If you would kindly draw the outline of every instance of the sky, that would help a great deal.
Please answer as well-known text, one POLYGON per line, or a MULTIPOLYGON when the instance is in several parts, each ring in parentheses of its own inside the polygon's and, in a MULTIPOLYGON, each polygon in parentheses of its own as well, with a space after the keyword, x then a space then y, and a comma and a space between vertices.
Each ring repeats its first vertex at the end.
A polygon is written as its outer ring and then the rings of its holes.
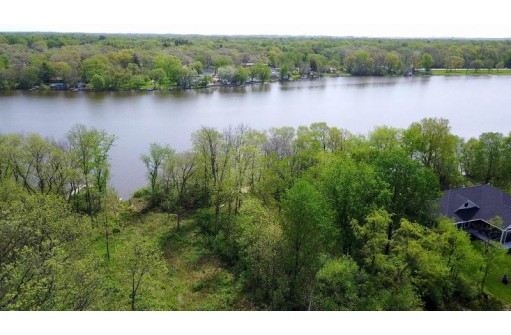
POLYGON ((332 1, 322 0, 296 1, 260 0, 254 1, 216 0, 175 1, 169 0, 133 1, 87 0, 83 1, 55 0, 24 0, 23 2, 7 1, 1 7, 0 31, 84 32, 93 33, 143 33, 221 35, 289 35, 377 37, 426 37, 449 38, 454 37, 477 38, 511 38, 510 2, 499 0, 472 1, 432 0, 415 1, 411 0, 356 0, 350 1, 342 0, 332 1))

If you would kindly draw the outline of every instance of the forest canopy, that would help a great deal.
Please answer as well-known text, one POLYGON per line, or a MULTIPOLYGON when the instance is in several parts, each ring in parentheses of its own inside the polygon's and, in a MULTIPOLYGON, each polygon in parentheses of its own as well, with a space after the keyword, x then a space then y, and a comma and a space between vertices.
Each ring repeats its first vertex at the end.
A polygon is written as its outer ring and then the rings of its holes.
POLYGON ((109 150, 115 145, 116 135, 82 125, 74 126, 63 140, 45 139, 36 134, 0 134, 0 310, 168 310, 191 309, 332 310, 429 310, 502 309, 510 297, 494 293, 495 270, 510 257, 488 243, 475 243, 449 220, 436 215, 441 190, 459 186, 489 183, 509 191, 511 186, 511 134, 488 133, 466 140, 451 134, 448 119, 426 118, 403 129, 380 126, 365 136, 319 122, 309 126, 273 128, 261 132, 242 125, 221 130, 204 127, 192 134, 193 149, 178 153, 166 144, 153 143, 140 158, 147 171, 148 186, 136 192, 131 200, 122 202, 109 186, 109 150))
POLYGON ((429 73, 432 68, 444 69, 448 72, 460 69, 498 73, 502 68, 511 68, 511 40, 505 40, 340 38, 324 37, 253 37, 231 36, 136 35, 61 34, 55 33, 0 33, 0 89, 27 89, 58 84, 69 88, 78 87, 82 84, 93 90, 109 90, 169 87, 178 86, 184 88, 207 86, 213 74, 231 85, 242 85, 249 79, 267 82, 270 78, 284 80, 292 78, 315 77, 327 75, 382 76, 413 75, 419 73, 429 73))

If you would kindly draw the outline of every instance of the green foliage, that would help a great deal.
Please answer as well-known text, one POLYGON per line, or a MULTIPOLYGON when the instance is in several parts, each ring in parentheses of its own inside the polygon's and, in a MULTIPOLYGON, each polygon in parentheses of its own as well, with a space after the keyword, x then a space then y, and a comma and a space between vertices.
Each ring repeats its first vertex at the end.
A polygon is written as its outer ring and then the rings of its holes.
POLYGON ((178 83, 182 72, 183 67, 180 59, 174 56, 159 55, 154 57, 155 69, 160 69, 164 70, 169 81, 173 83, 178 83))
POLYGON ((202 62, 199 61, 195 61, 189 65, 189 68, 197 72, 199 75, 203 73, 204 68, 202 62))
POLYGON ((108 162, 108 153, 116 139, 115 135, 108 135, 105 131, 101 131, 94 128, 88 129, 85 125, 77 124, 68 132, 67 137, 70 148, 70 155, 75 163, 76 175, 76 183, 72 186, 71 193, 77 194, 82 188, 84 189, 86 205, 86 212, 90 215, 97 212, 101 209, 101 197, 106 194, 108 183, 110 176, 110 166, 108 162))
POLYGON ((3 70, 8 68, 9 66, 9 57, 8 59, 7 55, 0 55, 0 70, 3 70))
POLYGON ((462 149, 462 153, 461 164, 468 179, 476 183, 480 183, 485 184, 490 183, 497 186, 505 188, 509 186, 509 173, 507 173, 509 166, 508 158, 509 156, 509 147, 506 146, 506 140, 502 133, 484 133, 479 136, 479 139, 472 138, 465 142, 462 149))
POLYGON ((368 141, 371 148, 380 151, 391 151, 400 149, 402 142, 401 138, 402 136, 402 130, 391 127, 384 126, 380 126, 375 128, 369 135, 368 141))
POLYGON ((450 133, 449 120, 441 118, 425 118, 418 122, 413 123, 403 132, 403 141, 405 150, 411 158, 418 160, 426 167, 433 169, 437 175, 442 189, 447 189, 458 185, 460 180, 459 171, 456 162, 456 151, 459 141, 458 137, 450 133))
POLYGON ((251 77, 256 78, 264 84, 266 82, 270 80, 271 72, 271 71, 270 67, 264 64, 260 63, 257 64, 250 68, 251 73, 251 77))
POLYGON ((98 91, 103 90, 106 88, 106 84, 105 80, 102 76, 98 74, 94 74, 90 81, 90 85, 91 84, 93 89, 98 91))
POLYGON ((214 58, 212 63, 213 63, 215 70, 215 72, 216 74, 219 68, 228 66, 231 64, 231 60, 226 56, 218 56, 214 58))
MULTIPOLYGON (((86 261, 87 240, 90 235, 87 222, 72 213, 67 203, 62 199, 53 195, 30 195, 18 186, 9 198, 0 203, 0 251, 2 255, 0 262, 0 310, 59 310, 64 309, 81 310, 93 307, 98 297, 99 282, 94 265, 86 261)), ((2 188, 7 185, 1 183, 2 188)))
POLYGON ((377 177, 386 183, 390 192, 390 198, 385 206, 394 216, 394 220, 397 222, 403 218, 427 224, 434 221, 431 214, 435 212, 437 202, 441 195, 438 185, 438 180, 431 169, 421 166, 419 162, 413 160, 406 156, 403 152, 397 151, 385 151, 377 154, 373 164, 377 177))
POLYGON ((432 54, 425 53, 421 55, 420 60, 420 66, 425 69, 426 73, 430 71, 433 64, 433 59, 431 55, 432 54))
POLYGON ((363 222, 366 215, 382 205, 389 194, 386 190, 386 186, 381 180, 377 179, 374 171, 372 167, 364 163, 358 163, 347 157, 340 156, 333 161, 329 161, 323 169, 320 181, 327 199, 327 203, 335 214, 334 223, 338 230, 338 235, 340 249, 345 253, 352 252, 354 247, 354 238, 351 223, 353 219, 363 222))
MULTIPOLYGON (((0 254, 5 255, 0 260, 0 308, 7 310, 165 309, 418 310, 499 309, 508 298, 497 280, 508 270, 505 255, 488 243, 474 246, 467 235, 448 220, 434 217, 440 186, 489 178, 491 182, 509 185, 510 136, 489 132, 467 142, 450 134, 447 119, 425 119, 405 129, 378 127, 366 137, 320 123, 294 128, 273 128, 266 132, 259 132, 242 125, 225 129, 202 128, 193 134, 193 149, 177 154, 167 145, 153 144, 141 158, 148 171, 148 186, 136 192, 127 205, 108 189, 109 171, 108 153, 116 137, 78 124, 70 130, 65 141, 58 142, 35 135, 0 135, 0 254)), ((110 55, 129 68, 133 61, 131 53, 110 55)))
POLYGON ((329 311, 342 310, 361 310, 364 291, 363 293, 363 283, 367 281, 367 275, 364 271, 360 269, 356 262, 348 256, 344 256, 340 258, 327 261, 318 272, 316 276, 317 282, 314 296, 311 308, 315 310, 329 311))
POLYGON ((237 267, 240 269, 245 289, 249 292, 253 300, 262 303, 268 303, 272 309, 278 308, 284 304, 283 298, 287 287, 285 278, 284 269, 281 259, 283 251, 283 241, 282 230, 274 213, 267 209, 257 199, 249 198, 244 203, 240 211, 240 215, 237 220, 236 239, 238 254, 238 259, 237 267))
POLYGON ((160 251, 141 236, 133 234, 121 253, 119 259, 124 275, 124 279, 128 284, 130 288, 129 299, 132 311, 137 310, 137 302, 141 293, 147 284, 147 277, 155 276, 159 273, 163 273, 167 271, 160 251))
POLYGON ((310 298, 311 286, 315 274, 319 267, 319 255, 332 247, 332 234, 335 230, 331 223, 331 213, 324 205, 326 201, 323 194, 318 191, 308 179, 298 179, 293 187, 287 192, 283 201, 283 206, 285 219, 282 226, 283 235, 287 249, 287 264, 290 281, 289 303, 291 308, 304 308, 310 298))
POLYGON ((456 73, 456 69, 466 68, 463 73, 479 73, 485 67, 490 74, 493 68, 497 69, 496 74, 509 73, 501 70, 511 64, 507 41, 485 40, 413 40, 332 38, 240 37, 226 39, 206 36, 188 36, 181 38, 172 38, 159 36, 103 35, 98 36, 77 34, 7 33, 1 33, 0 38, 0 84, 2 89, 22 88, 27 89, 56 80, 60 80, 71 87, 79 82, 90 84, 96 74, 105 80, 104 90, 135 89, 146 86, 143 78, 149 78, 160 86, 178 85, 184 88, 195 87, 195 79, 190 81, 190 73, 202 74, 204 69, 214 69, 217 75, 219 68, 253 63, 249 77, 264 82, 270 80, 266 64, 279 69, 281 80, 293 77, 319 77, 333 69, 338 74, 385 76, 410 75, 418 68, 423 68, 430 74, 432 67, 444 69, 442 73, 449 75, 456 73), (13 68, 14 63, 23 64, 20 68, 13 68), (154 70, 162 70, 166 75, 160 73, 154 70))
POLYGON ((344 60, 344 66, 346 71, 354 75, 361 76, 365 76, 374 74, 374 60, 368 52, 364 50, 361 50, 354 53, 348 55, 344 60))
POLYGON ((33 66, 27 66, 21 70, 21 72, 19 75, 18 86, 16 87, 23 89, 29 89, 36 85, 40 83, 41 81, 39 77, 39 70, 37 67, 33 66))
POLYGON ((87 82, 91 82, 94 76, 102 77, 106 84, 109 80, 111 75, 109 72, 109 62, 107 58, 101 55, 97 55, 90 58, 84 60, 81 64, 81 68, 82 78, 87 82))
POLYGON ((167 79, 167 74, 164 69, 160 68, 155 68, 157 69, 152 69, 149 73, 149 78, 154 81, 154 83, 159 85, 160 86, 164 84, 167 79))
POLYGON ((158 182, 162 170, 162 166, 164 162, 174 155, 174 151, 170 147, 161 145, 157 143, 151 143, 150 146, 149 155, 142 154, 140 158, 146 167, 147 171, 147 177, 150 183, 150 198, 152 206, 158 206, 162 202, 163 198, 161 187, 161 183, 158 182))

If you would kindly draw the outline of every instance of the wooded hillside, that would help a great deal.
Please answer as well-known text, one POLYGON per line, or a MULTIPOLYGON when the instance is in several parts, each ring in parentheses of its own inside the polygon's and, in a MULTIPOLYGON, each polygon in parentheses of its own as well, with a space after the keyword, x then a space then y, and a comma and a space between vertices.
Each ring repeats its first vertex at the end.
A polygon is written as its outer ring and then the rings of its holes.
POLYGON ((424 119, 403 130, 382 126, 362 137, 321 122, 297 128, 274 128, 261 132, 242 125, 222 130, 202 127, 192 135, 193 150, 179 153, 164 144, 153 143, 141 159, 147 170, 148 186, 123 203, 109 188, 109 152, 116 136, 81 125, 74 126, 63 140, 55 141, 32 135, 0 134, 0 310, 180 310, 184 309, 355 310, 416 310, 501 309, 511 302, 510 295, 499 279, 509 270, 510 258, 503 250, 475 242, 446 219, 436 216, 441 189, 487 182, 509 191, 511 184, 511 134, 487 133, 465 141, 452 134, 447 119, 424 119))

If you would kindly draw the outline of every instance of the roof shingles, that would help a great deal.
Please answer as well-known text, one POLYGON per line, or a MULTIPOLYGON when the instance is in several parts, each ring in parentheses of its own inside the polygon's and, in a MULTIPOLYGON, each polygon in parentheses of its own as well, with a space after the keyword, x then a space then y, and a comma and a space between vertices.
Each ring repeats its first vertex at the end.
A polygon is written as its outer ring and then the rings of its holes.
POLYGON ((490 185, 479 185, 481 186, 468 187, 448 190, 444 192, 443 196, 440 200, 440 214, 444 215, 455 220, 457 222, 461 222, 475 220, 482 220, 487 221, 497 216, 501 217, 503 221, 505 229, 511 229, 511 195, 508 194, 490 185), (468 204, 464 210, 466 202, 468 204))

